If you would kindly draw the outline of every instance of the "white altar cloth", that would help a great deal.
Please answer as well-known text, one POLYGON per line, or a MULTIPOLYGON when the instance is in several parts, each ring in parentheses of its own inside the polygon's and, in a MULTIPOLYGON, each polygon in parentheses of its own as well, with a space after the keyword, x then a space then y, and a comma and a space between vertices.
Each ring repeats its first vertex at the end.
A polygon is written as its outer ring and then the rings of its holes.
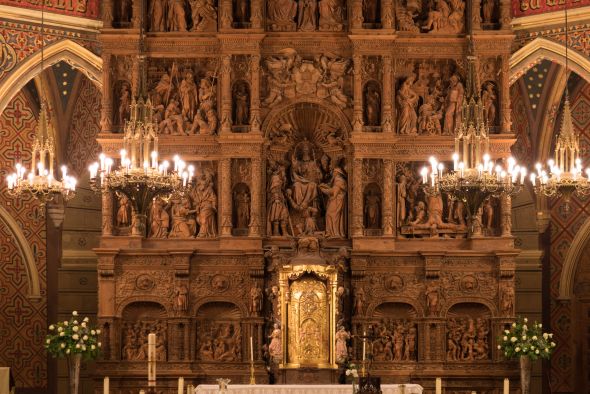
MULTIPOLYGON (((229 384, 227 393, 244 394, 352 394, 352 384, 336 385, 236 385, 229 384)), ((414 384, 382 384, 381 389, 383 394, 422 394, 423 389, 420 385, 414 384)), ((195 390, 195 394, 219 394, 219 385, 199 385, 195 390)))

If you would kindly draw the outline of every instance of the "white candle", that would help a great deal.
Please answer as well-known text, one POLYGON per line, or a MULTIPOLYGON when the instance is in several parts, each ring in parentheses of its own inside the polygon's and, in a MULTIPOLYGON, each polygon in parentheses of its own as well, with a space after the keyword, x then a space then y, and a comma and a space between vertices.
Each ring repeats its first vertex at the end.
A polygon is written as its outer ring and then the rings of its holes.
POLYGON ((148 336, 148 387, 155 387, 156 383, 156 334, 150 333, 148 336))
POLYGON ((145 394, 145 390, 140 390, 139 394, 145 394))
POLYGON ((184 394, 184 379, 183 377, 179 377, 178 382, 178 394, 184 394))
POLYGON ((189 384, 187 387, 187 394, 194 394, 194 390, 192 385, 189 384))
POLYGON ((363 334, 363 349, 362 360, 365 361, 366 359, 366 330, 363 334))
POLYGON ((254 362, 253 345, 253 339, 251 335, 250 338, 250 357, 251 355, 250 359, 252 363, 254 362))
POLYGON ((510 379, 506 378, 504 380, 503 390, 503 394, 509 394, 509 384, 510 386, 509 380, 510 379))
POLYGON ((438 394, 442 394, 442 379, 440 378, 436 378, 436 386, 435 393, 438 394))
POLYGON ((103 393, 105 394, 109 394, 110 389, 109 386, 110 382, 109 377, 104 377, 103 386, 103 393))

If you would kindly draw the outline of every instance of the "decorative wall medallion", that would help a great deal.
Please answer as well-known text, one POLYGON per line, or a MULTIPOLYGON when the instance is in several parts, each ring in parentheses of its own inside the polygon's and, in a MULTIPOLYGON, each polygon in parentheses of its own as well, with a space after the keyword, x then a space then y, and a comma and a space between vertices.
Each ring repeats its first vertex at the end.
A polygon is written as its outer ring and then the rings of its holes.
POLYGON ((13 47, 8 44, 5 39, 3 35, 0 35, 0 75, 2 75, 9 72, 13 69, 16 64, 17 60, 16 53, 13 47))
POLYGON ((391 292, 398 292, 404 289, 404 282, 402 278, 398 275, 392 275, 384 279, 384 285, 385 289, 391 292))
POLYGON ((478 281, 474 276, 470 275, 467 275, 462 278, 461 283, 461 289, 465 292, 473 292, 477 290, 479 286, 478 281))
POLYGON ((150 275, 146 274, 141 274, 137 277, 136 282, 136 288, 139 290, 148 291, 153 289, 155 285, 155 283, 153 279, 150 275))
POLYGON ((215 275, 211 280, 211 286, 213 290, 218 292, 222 292, 226 291, 229 287, 229 281, 227 277, 223 275, 215 275))

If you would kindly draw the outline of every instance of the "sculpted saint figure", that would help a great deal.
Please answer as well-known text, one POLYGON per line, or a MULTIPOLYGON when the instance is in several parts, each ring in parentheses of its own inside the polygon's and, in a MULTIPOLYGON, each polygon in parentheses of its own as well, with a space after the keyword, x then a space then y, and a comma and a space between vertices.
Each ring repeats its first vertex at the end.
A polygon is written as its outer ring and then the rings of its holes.
POLYGON ((363 0, 362 4, 363 14, 363 19, 364 23, 379 23, 378 13, 379 15, 379 2, 376 0, 363 0))
POLYGON ((339 31, 342 29, 343 17, 343 8, 340 0, 320 0, 319 5, 319 26, 320 30, 333 31, 339 31))
POLYGON ((179 91, 182 107, 182 112, 183 118, 188 119, 193 119, 196 111, 198 92, 196 84, 194 80, 193 74, 191 70, 187 70, 183 79, 180 84, 179 91))
POLYGON ((250 290, 250 313, 253 315, 258 315, 261 310, 262 310, 262 296, 263 298, 262 289, 256 285, 250 290))
POLYGON ((321 184, 319 187, 322 193, 328 196, 328 200, 325 214, 326 218, 326 236, 330 238, 345 238, 346 234, 346 206, 347 184, 346 175, 344 171, 340 166, 336 166, 333 170, 333 175, 331 185, 321 184))
POLYGON ((381 106, 381 100, 379 92, 375 86, 371 84, 368 84, 365 94, 365 117, 366 125, 371 126, 379 126, 379 121, 381 106))
POLYGON ((235 225, 236 228, 248 228, 250 220, 250 201, 251 201, 249 193, 245 190, 234 193, 234 200, 236 216, 235 217, 236 220, 235 225))
POLYGON ((248 0, 235 0, 234 5, 234 22, 242 23, 246 23, 249 22, 249 16, 248 18, 249 10, 249 4, 248 0))
POLYGON ((411 74, 403 83, 398 93, 397 98, 399 110, 398 127, 398 133, 402 135, 413 135, 417 134, 417 117, 416 108, 418 103, 419 97, 412 88, 412 86, 415 77, 411 74))
POLYGON ((246 83, 238 83, 234 89, 234 93, 233 97, 234 101, 234 124, 239 125, 245 125, 249 124, 249 105, 250 97, 246 83))
POLYGON ((277 26, 286 25, 292 24, 297 13, 297 2, 293 0, 268 0, 268 17, 272 23, 275 27, 273 30, 277 30, 276 28, 277 26))
POLYGON ((168 23, 169 31, 187 31, 186 22, 186 18, 184 4, 184 0, 168 0, 168 23))
POLYGON ((170 219, 169 215, 166 211, 165 206, 165 202, 161 198, 157 198, 153 201, 150 213, 150 230, 149 237, 154 238, 166 238, 168 234, 168 228, 170 223, 170 219))
POLYGON ((166 0, 152 0, 150 6, 150 11, 149 13, 151 17, 150 31, 155 32, 161 32, 165 31, 165 17, 164 19, 166 5, 165 4, 166 0))
POLYGON ((283 356, 282 347, 282 332, 280 328, 279 324, 275 323, 273 330, 270 336, 271 341, 269 347, 269 352, 271 359, 275 362, 280 362, 283 356))
POLYGON ((317 202, 317 184, 321 177, 321 173, 315 160, 312 144, 305 140, 303 143, 297 145, 291 156, 292 188, 287 191, 287 197, 292 207, 298 210, 304 210, 311 206, 315 206, 317 202))
POLYGON ((285 170, 283 166, 278 163, 274 163, 271 168, 271 174, 269 184, 269 196, 268 219, 269 228, 268 232, 274 236, 285 236, 289 235, 287 224, 289 220, 289 213, 284 194, 284 189, 286 181, 285 170))
POLYGON ((345 363, 348 359, 348 353, 347 342, 351 337, 349 332, 342 326, 340 326, 335 336, 335 340, 336 344, 335 348, 336 356, 336 361, 339 363, 345 363))
POLYGON ((130 112, 131 95, 128 83, 123 83, 121 87, 119 103, 118 116, 119 125, 124 126, 126 121, 129 119, 130 112))
POLYGON ((355 290, 354 297, 355 297, 354 304, 354 315, 362 315, 365 301, 365 293, 363 288, 358 286, 355 290))
POLYGON ((117 226, 122 227, 128 227, 131 223, 130 217, 131 205, 129 199, 125 194, 118 193, 119 199, 119 207, 117 213, 117 226))
POLYGON ((199 226, 199 230, 197 237, 216 237, 216 221, 215 219, 217 211, 217 198, 213 188, 212 175, 208 173, 201 175, 198 180, 195 189, 193 190, 192 197, 195 204, 195 210, 197 217, 197 222, 199 226))
POLYGON ((192 10, 192 17, 193 25, 190 31, 215 31, 217 27, 217 10, 213 1, 214 0, 191 0, 190 2, 192 10))
POLYGON ((496 95, 493 83, 487 83, 481 97, 483 106, 484 119, 489 126, 494 126, 496 122, 496 107, 495 103, 496 101, 496 95))
POLYGON ((370 189, 365 197, 365 228, 370 229, 378 229, 380 226, 380 216, 381 200, 379 194, 372 189, 370 189))
POLYGON ((457 125, 461 120, 461 106, 464 94, 464 88, 457 75, 455 74, 450 77, 450 84, 447 93, 445 104, 444 124, 443 135, 452 135, 454 132, 457 125))
POLYGON ((398 228, 405 224, 407 219, 407 210, 406 206, 407 190, 407 180, 405 175, 402 174, 398 177, 396 202, 397 204, 397 224, 398 228))
POLYGON ((483 22, 487 24, 490 24, 494 22, 494 18, 496 9, 496 4, 497 0, 483 0, 482 5, 483 22))
POLYGON ((298 5, 298 21, 297 26, 299 31, 315 31, 317 23, 316 18, 317 8, 317 4, 316 0, 299 0, 298 5))
POLYGON ((188 238, 193 236, 194 232, 192 220, 188 217, 196 211, 191 210, 190 202, 185 196, 181 199, 172 200, 172 207, 171 211, 172 215, 172 227, 168 238, 188 238))
POLYGON ((443 30, 447 25, 449 21, 449 15, 451 14, 451 10, 448 4, 445 0, 436 0, 434 7, 428 11, 428 17, 426 22, 421 29, 433 32, 437 32, 443 30))
POLYGON ((181 285, 175 290, 176 296, 176 300, 175 307, 177 311, 186 311, 188 308, 188 290, 186 286, 185 285, 181 285))

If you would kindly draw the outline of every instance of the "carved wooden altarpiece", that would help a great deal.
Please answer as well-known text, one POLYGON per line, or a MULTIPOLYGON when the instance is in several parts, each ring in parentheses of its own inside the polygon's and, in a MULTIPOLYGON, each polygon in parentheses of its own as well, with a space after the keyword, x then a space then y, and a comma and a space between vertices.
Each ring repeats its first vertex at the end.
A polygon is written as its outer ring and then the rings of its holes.
POLYGON ((429 197, 422 192, 417 170, 431 155, 450 158, 454 150, 453 129, 461 119, 461 105, 466 89, 466 56, 469 44, 465 32, 472 28, 479 85, 486 119, 491 128, 490 153, 495 159, 507 158, 515 139, 510 130, 508 67, 512 39, 509 1, 447 0, 420 2, 401 0, 172 0, 148 0, 144 8, 138 0, 104 1, 102 131, 98 138, 104 152, 116 157, 122 146, 122 127, 129 115, 128 104, 139 88, 139 10, 146 9, 147 90, 154 104, 161 157, 178 153, 197 169, 191 190, 183 196, 166 196, 151 203, 144 236, 131 235, 134 224, 129 201, 122 195, 103 194, 103 233, 98 254, 99 310, 104 356, 97 364, 97 376, 110 375, 112 392, 133 394, 146 385, 146 333, 158 333, 158 392, 173 393, 179 375, 188 383, 214 383, 218 376, 245 383, 249 381, 250 336, 254 343, 256 381, 337 383, 347 362, 358 362, 363 352, 359 335, 367 333, 373 373, 385 383, 416 382, 431 390, 436 377, 444 377, 447 393, 476 392, 498 393, 504 377, 516 378, 517 369, 496 350, 497 335, 514 316, 515 247, 511 231, 511 203, 508 197, 489 198, 477 211, 477 220, 469 221, 464 204, 445 195, 429 197))

